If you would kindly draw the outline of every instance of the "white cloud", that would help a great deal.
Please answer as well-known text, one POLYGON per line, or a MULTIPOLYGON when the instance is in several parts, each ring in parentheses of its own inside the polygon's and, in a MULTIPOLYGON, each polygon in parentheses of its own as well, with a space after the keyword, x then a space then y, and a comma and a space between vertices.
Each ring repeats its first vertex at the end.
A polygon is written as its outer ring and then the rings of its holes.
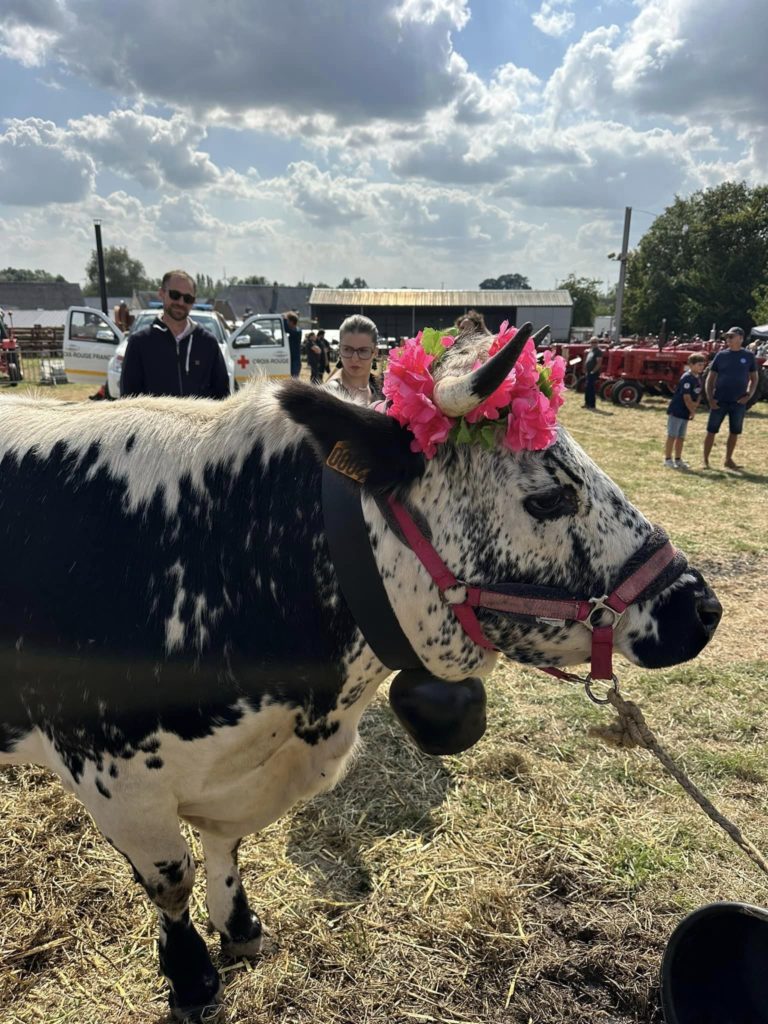
POLYGON ((396 8, 392 2, 361 6, 356 0, 341 0, 329 5, 303 0, 281 5, 262 0, 244 6, 241 0, 221 0, 216 4, 191 4, 174 12, 152 0, 135 0, 130 4, 93 4, 92 0, 59 0, 59 4, 41 4, 24 22, 23 4, 19 4, 11 27, 34 26, 42 41, 33 59, 40 61, 43 53, 66 70, 118 95, 140 97, 200 112, 213 110, 230 115, 276 108, 289 115, 324 114, 346 124, 376 117, 405 120, 448 102, 461 90, 464 65, 453 60, 450 33, 464 25, 468 16, 465 0, 408 0, 396 8), (98 40, 98 45, 85 45, 85 40, 98 40))
POLYGON ((575 16, 573 12, 565 9, 571 5, 572 0, 543 0, 540 9, 532 15, 532 21, 535 27, 545 34, 558 38, 571 31, 575 23, 575 16))
POLYGON ((65 133, 51 122, 35 118, 23 120, 11 119, 5 132, 0 135, 0 204, 39 206, 51 203, 72 203, 85 198, 94 188, 95 165, 88 155, 79 152, 70 143, 65 133))
POLYGON ((157 188, 166 184, 183 189, 216 183, 221 174, 208 155, 198 148, 207 133, 179 114, 168 119, 152 116, 137 110, 117 110, 106 116, 89 115, 68 123, 68 135, 79 148, 88 153, 105 168, 136 181, 146 188, 157 188))

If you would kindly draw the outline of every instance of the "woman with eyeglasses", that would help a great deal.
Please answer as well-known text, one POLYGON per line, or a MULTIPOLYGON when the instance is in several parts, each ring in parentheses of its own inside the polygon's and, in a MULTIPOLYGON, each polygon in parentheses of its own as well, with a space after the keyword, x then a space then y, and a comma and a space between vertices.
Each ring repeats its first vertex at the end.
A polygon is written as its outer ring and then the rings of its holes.
POLYGON ((327 386, 362 404, 369 404, 382 398, 381 385, 371 372, 377 348, 378 332, 374 322, 361 314, 355 314, 345 319, 339 328, 339 351, 340 359, 337 370, 327 382, 327 386))

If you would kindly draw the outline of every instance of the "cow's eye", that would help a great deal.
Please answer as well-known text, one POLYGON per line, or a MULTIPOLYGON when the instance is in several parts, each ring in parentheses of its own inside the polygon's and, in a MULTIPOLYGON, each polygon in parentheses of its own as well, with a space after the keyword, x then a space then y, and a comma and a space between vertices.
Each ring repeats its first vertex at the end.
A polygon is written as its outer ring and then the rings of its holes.
POLYGON ((570 484, 531 494, 524 499, 523 504, 527 512, 538 520, 546 520, 574 514, 577 510, 578 504, 576 492, 570 484))

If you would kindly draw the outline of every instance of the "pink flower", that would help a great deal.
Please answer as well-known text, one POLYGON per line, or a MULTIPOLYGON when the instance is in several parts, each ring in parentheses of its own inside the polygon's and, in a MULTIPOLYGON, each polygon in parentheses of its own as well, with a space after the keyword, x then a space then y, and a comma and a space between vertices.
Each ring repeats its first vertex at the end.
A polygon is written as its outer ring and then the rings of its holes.
POLYGON ((557 423, 555 410, 550 406, 550 402, 544 394, 536 388, 523 395, 513 398, 507 420, 507 427, 503 440, 504 445, 513 451, 528 450, 541 450, 550 446, 556 438, 557 423))
POLYGON ((415 436, 410 448, 415 452, 423 451, 427 458, 435 457, 437 445, 445 441, 453 425, 453 420, 443 414, 433 402, 434 380, 429 369, 435 357, 422 349, 420 335, 390 354, 383 390, 391 404, 387 411, 415 436))
POLYGON ((488 359, 501 349, 517 334, 517 327, 510 327, 508 321, 505 320, 501 325, 498 333, 496 337, 489 348, 488 359))

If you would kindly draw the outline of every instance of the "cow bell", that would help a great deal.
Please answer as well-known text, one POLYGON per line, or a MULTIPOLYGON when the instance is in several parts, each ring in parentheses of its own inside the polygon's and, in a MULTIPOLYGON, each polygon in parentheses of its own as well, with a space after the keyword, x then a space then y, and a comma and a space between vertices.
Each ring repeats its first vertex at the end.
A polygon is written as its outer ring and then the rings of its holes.
POLYGON ((768 910, 738 902, 721 902, 704 906, 683 919, 672 934, 665 952, 662 966, 661 989, 664 1018, 667 1024, 768 1024, 768 910))
POLYGON ((473 746, 484 734, 486 727, 486 697, 484 685, 480 679, 471 677, 455 682, 438 679, 425 669, 400 670, 390 686, 389 700, 395 715, 419 748, 426 753, 433 755, 457 754, 473 746))

